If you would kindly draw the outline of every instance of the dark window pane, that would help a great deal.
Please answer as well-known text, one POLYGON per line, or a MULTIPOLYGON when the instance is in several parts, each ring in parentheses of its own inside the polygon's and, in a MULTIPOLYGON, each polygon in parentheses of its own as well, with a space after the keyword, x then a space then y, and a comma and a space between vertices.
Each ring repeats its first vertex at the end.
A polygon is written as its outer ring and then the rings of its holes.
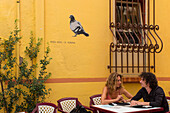
MULTIPOLYGON (((120 23, 122 25, 125 23, 129 25, 130 24, 134 25, 135 24, 142 24, 142 15, 140 3, 134 2, 132 6, 132 2, 125 2, 125 1, 121 3, 121 1, 117 1, 116 6, 116 23, 120 23)), ((127 29, 131 32, 130 33, 125 30, 124 28, 123 32, 120 32, 119 30, 119 35, 117 32, 116 35, 117 39, 118 37, 119 43, 122 43, 122 41, 120 37, 120 35, 123 39, 123 42, 126 43, 128 43, 128 40, 130 40, 129 41, 132 45, 134 42, 134 40, 136 44, 138 44, 140 38, 141 40, 141 35, 140 35, 138 30, 132 30, 130 27, 129 29, 127 29), (129 39, 127 40, 126 36, 129 37, 127 38, 129 39), (137 35, 139 38, 139 39, 138 40, 137 35), (137 36, 135 34, 136 32, 137 36), (127 35, 125 36, 124 34, 125 34, 127 35), (132 38, 133 35, 133 40, 132 38)))

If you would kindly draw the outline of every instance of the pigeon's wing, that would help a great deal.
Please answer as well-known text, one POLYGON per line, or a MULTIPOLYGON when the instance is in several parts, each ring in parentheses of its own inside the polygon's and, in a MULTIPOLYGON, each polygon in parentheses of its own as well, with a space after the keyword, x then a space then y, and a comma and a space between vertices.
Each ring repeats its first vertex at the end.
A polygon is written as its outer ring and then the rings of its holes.
POLYGON ((77 21, 77 23, 81 26, 82 26, 80 22, 77 21))
POLYGON ((82 30, 84 30, 83 27, 79 21, 78 23, 80 26, 82 30))
POLYGON ((71 22, 70 24, 70 28, 73 32, 77 27, 82 27, 77 23, 79 22, 75 21, 73 22, 71 22))

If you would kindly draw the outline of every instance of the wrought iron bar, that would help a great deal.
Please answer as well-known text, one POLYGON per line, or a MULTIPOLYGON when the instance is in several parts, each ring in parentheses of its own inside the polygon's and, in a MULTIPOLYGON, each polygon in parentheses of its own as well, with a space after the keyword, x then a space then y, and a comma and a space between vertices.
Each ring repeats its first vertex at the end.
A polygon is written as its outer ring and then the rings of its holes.
POLYGON ((154 32, 160 41, 161 43, 161 47, 159 51, 157 51, 158 50, 160 46, 158 45, 157 45, 156 52, 156 53, 160 53, 162 51, 163 47, 163 42, 159 36, 156 32, 156 30, 159 30, 159 26, 157 24, 154 29, 154 32))
POLYGON ((153 0, 153 24, 155 27, 155 0, 153 0))
POLYGON ((153 10, 151 10, 150 6, 152 2, 145 0, 115 0, 115 8, 112 9, 115 10, 115 22, 111 22, 112 20, 112 10, 111 10, 113 6, 111 4, 112 2, 113 1, 109 0, 109 22, 110 26, 109 26, 115 40, 110 45, 110 65, 107 67, 110 68, 110 72, 111 72, 111 68, 115 68, 116 73, 118 70, 116 69, 120 68, 122 73, 123 73, 125 67, 128 74, 130 67, 132 70, 132 74, 136 71, 133 69, 137 69, 138 74, 140 72, 140 68, 143 68, 143 72, 144 70, 145 72, 148 67, 148 71, 150 71, 150 68, 154 68, 154 72, 155 70, 155 59, 156 53, 160 53, 162 51, 163 47, 163 42, 155 30, 159 30, 159 26, 155 24, 155 0, 153 0, 153 10), (139 14, 140 2, 142 5, 143 10, 142 13, 143 25, 139 14), (150 24, 150 17, 151 11, 153 11, 153 21, 153 25, 150 24), (129 65, 129 53, 131 53, 131 59, 133 64, 129 65), (145 3, 147 3, 148 8, 146 12, 145 3), (141 63, 140 65, 140 58, 141 60, 143 56, 143 64, 141 63), (145 20, 146 14, 147 11, 147 20, 147 24, 145 20), (115 61, 111 61, 113 56, 115 57, 115 61), (118 62, 118 56, 120 56, 120 62, 118 62), (153 56, 153 67, 152 64, 151 59, 153 56), (112 66, 112 62, 114 62, 115 66, 112 66), (135 60, 136 56, 137 54, 137 60, 135 60), (127 19, 131 19, 131 23, 129 20, 127 19), (112 57, 112 53, 116 53, 113 55, 112 57), (126 56, 124 56, 124 53, 126 53, 126 56), (139 11, 137 12, 135 14, 135 11, 139 11), (126 63, 124 66, 124 62, 126 63), (131 7, 131 9, 128 8, 131 7), (158 42, 159 40, 160 44, 158 42), (126 57, 126 59, 123 58, 126 57))

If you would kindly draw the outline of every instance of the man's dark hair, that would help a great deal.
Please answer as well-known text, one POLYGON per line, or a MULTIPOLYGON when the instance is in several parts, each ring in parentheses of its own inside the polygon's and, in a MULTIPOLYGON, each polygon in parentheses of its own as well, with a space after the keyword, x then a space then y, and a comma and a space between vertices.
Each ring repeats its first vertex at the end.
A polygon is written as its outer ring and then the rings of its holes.
POLYGON ((158 83, 156 77, 153 73, 147 72, 144 72, 138 76, 142 78, 146 81, 146 84, 150 83, 149 84, 151 89, 153 89, 157 87, 158 85, 158 83))

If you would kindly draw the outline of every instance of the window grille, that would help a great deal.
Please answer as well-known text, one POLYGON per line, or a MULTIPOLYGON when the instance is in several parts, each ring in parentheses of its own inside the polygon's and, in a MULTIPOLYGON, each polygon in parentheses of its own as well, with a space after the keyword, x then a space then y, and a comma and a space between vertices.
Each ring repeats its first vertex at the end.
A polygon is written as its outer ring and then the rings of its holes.
POLYGON ((157 29, 158 31, 160 26, 155 24, 155 0, 109 0, 109 19, 110 29, 112 33, 114 38, 112 43, 110 45, 110 63, 108 67, 110 69, 110 73, 113 72, 128 73, 133 72, 131 73, 136 73, 148 71, 149 71, 149 73, 152 68, 155 73, 155 57, 156 53, 160 53, 162 51, 163 47, 163 43, 161 39, 157 33, 157 29), (151 11, 153 15, 153 19, 152 23, 150 23, 151 19, 150 20, 150 15, 151 11), (115 19, 111 18, 115 17, 115 19), (115 14, 112 13, 115 12, 115 14))

